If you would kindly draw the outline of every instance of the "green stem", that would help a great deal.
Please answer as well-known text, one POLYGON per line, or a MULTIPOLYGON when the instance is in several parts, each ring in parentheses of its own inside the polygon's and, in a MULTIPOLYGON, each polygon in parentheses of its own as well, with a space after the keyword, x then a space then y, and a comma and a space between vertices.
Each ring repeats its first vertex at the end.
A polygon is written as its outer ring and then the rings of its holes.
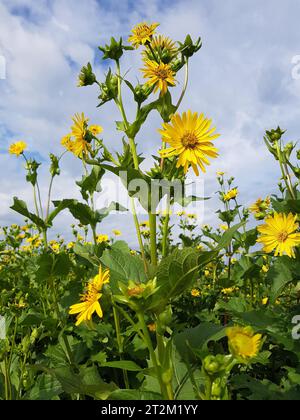
POLYGON ((94 244, 96 247, 97 243, 97 237, 96 226, 91 226, 93 237, 94 244))
MULTIPOLYGON (((116 331, 116 335, 119 353, 120 360, 122 361, 123 359, 123 346, 121 333, 120 324, 119 315, 114 305, 114 302, 112 302, 113 304, 113 312, 115 327, 116 331)), ((125 386, 125 388, 128 389, 130 388, 127 371, 124 368, 123 371, 122 369, 125 386)))
POLYGON ((277 140, 275 144, 276 145, 277 153, 279 161, 281 171, 283 180, 284 180, 287 190, 289 191, 292 198, 295 199, 296 199, 292 186, 290 185, 288 181, 288 177, 286 173, 285 174, 285 170, 282 158, 281 149, 277 140))
POLYGON ((162 396, 167 399, 168 399, 168 395, 166 391, 165 385, 163 382, 161 374, 161 368, 158 363, 155 352, 154 351, 151 339, 148 329, 145 322, 144 316, 142 312, 137 312, 138 319, 143 333, 145 344, 146 344, 149 351, 150 357, 157 374, 157 379, 160 385, 162 396))
POLYGON ((36 183, 38 195, 39 205, 40 206, 41 214, 42 219, 44 219, 43 206, 42 207, 41 195, 39 185, 37 180, 36 183))
POLYGON ((150 237, 150 249, 151 261, 152 265, 156 266, 157 264, 157 256, 156 237, 156 214, 149 213, 149 217, 150 237))
POLYGON ((168 248, 168 239, 169 227, 170 215, 170 211, 169 204, 166 211, 165 221, 164 219, 163 225, 163 229, 162 246, 162 257, 166 257, 167 256, 168 248))
POLYGON ((36 215, 39 217, 40 216, 39 213, 37 201, 36 191, 36 187, 34 185, 33 187, 34 198, 34 202, 36 213, 36 215))
POLYGON ((187 89, 189 77, 189 71, 188 62, 188 58, 186 59, 185 68, 185 77, 183 89, 180 97, 176 105, 176 111, 177 111, 185 95, 187 89))
POLYGON ((47 202, 46 217, 46 223, 47 221, 49 216, 50 208, 51 194, 53 185, 54 177, 56 177, 52 175, 49 187, 48 194, 47 202))
POLYGON ((148 267, 146 258, 145 253, 144 246, 141 233, 140 227, 138 219, 136 212, 135 204, 134 202, 134 198, 131 197, 130 199, 132 212, 135 226, 137 234, 140 250, 144 265, 145 272, 149 271, 148 270, 148 267))

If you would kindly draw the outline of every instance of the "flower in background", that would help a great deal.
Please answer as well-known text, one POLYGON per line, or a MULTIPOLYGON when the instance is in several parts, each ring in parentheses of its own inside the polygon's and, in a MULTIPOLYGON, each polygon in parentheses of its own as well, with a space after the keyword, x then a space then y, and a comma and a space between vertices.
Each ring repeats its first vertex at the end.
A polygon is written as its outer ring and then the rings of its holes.
POLYGON ((90 321, 94 312, 101 318, 103 317, 103 312, 101 307, 99 301, 103 294, 101 293, 103 285, 109 283, 109 278, 110 276, 109 269, 102 270, 102 268, 100 265, 98 274, 89 282, 87 286, 86 291, 81 297, 81 303, 75 304, 70 307, 69 314, 77 314, 76 326, 80 325, 84 321, 90 321))
POLYGON ((112 231, 115 236, 121 236, 122 234, 122 232, 120 230, 114 229, 112 231))
MULTIPOLYGON (((85 155, 87 155, 90 150, 91 146, 87 136, 93 134, 88 127, 88 123, 89 119, 85 117, 84 113, 76 113, 72 119, 74 124, 71 127, 71 132, 62 138, 61 143, 66 149, 68 151, 72 152, 76 156, 81 158, 85 155)), ((102 129, 100 126, 93 125, 92 128, 96 132, 102 129)))
POLYGON ((271 203, 270 198, 271 197, 268 197, 264 200, 260 198, 253 204, 249 207, 249 210, 253 213, 258 213, 266 211, 270 206, 271 203))
POLYGON ((256 356, 260 349, 262 342, 262 334, 254 334, 254 333, 251 327, 246 327, 234 326, 226 329, 226 334, 228 338, 228 343, 231 354, 238 359, 242 361, 247 361, 256 356))
POLYGON ((199 297, 201 294, 200 290, 196 289, 192 289, 191 292, 191 296, 195 297, 199 297))
POLYGON ((223 200, 227 202, 236 198, 238 194, 238 189, 236 188, 234 188, 228 191, 228 192, 223 194, 223 200))
POLYGON ((156 28, 160 25, 157 23, 148 24, 144 22, 137 25, 131 30, 132 34, 128 39, 128 43, 129 42, 136 48, 137 48, 141 45, 151 42, 152 36, 154 35, 156 28))
POLYGON ((108 242, 109 240, 109 236, 105 234, 98 234, 96 240, 97 238, 97 243, 99 243, 108 242))
POLYGON ((206 172, 205 166, 210 164, 208 158, 216 158, 218 155, 217 150, 211 141, 218 138, 220 134, 214 134, 216 129, 211 126, 212 121, 204 117, 204 114, 193 113, 189 110, 188 112, 184 112, 181 117, 178 113, 172 116, 170 123, 163 123, 163 129, 159 130, 162 136, 163 141, 170 144, 171 147, 160 151, 161 156, 165 158, 174 156, 178 156, 176 168, 183 167, 186 174, 190 165, 191 165, 196 175, 199 176, 198 165, 203 172, 206 172))
POLYGON ((162 61, 163 63, 168 64, 177 56, 178 50, 177 46, 176 46, 175 42, 168 37, 162 35, 158 35, 153 37, 150 43, 149 48, 144 50, 142 53, 144 60, 162 61))
POLYGON ((219 226, 220 230, 227 231, 229 229, 228 226, 229 225, 222 224, 219 226))
POLYGON ((159 89, 162 95, 165 95, 167 91, 169 86, 175 86, 176 82, 175 79, 175 73, 168 64, 161 63, 163 62, 158 63, 152 60, 145 60, 145 67, 140 70, 144 73, 144 78, 149 79, 146 84, 150 86, 154 86, 154 94, 159 89))
POLYGON ((88 130, 95 136, 96 136, 103 132, 103 128, 101 126, 97 125, 92 125, 88 127, 88 130))
POLYGON ((288 215, 281 213, 276 213, 272 216, 268 216, 265 220, 265 224, 261 225, 257 227, 258 231, 261 235, 256 241, 264 245, 263 249, 265 253, 270 253, 275 250, 275 256, 287 254, 291 258, 295 258, 295 254, 294 247, 300 244, 300 233, 297 231, 300 224, 296 223, 297 217, 290 213, 288 215))
POLYGON ((23 153, 26 149, 27 148, 27 144, 23 141, 18 141, 18 142, 11 144, 9 148, 9 153, 18 156, 23 153))
POLYGON ((225 172, 219 171, 215 174, 217 174, 217 176, 221 176, 221 177, 225 175, 225 172))

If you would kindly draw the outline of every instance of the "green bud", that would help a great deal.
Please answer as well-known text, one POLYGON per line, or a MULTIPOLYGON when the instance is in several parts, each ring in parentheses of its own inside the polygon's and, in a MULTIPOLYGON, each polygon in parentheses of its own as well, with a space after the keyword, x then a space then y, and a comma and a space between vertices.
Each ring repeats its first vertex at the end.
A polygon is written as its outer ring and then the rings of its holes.
POLYGON ((289 159, 292 152, 295 146, 292 142, 290 142, 286 144, 284 148, 284 152, 286 159, 289 159))
POLYGON ((115 38, 111 36, 111 41, 110 45, 105 45, 105 47, 98 46, 99 50, 103 52, 103 60, 107 59, 118 60, 120 59, 123 54, 124 49, 125 50, 133 50, 134 48, 130 46, 124 46, 122 43, 122 38, 117 42, 115 38))
POLYGON ((219 362, 216 358, 215 356, 210 355, 205 358, 203 362, 203 367, 207 374, 209 375, 213 375, 217 373, 220 369, 221 366, 219 362))
POLYGON ((286 131, 282 131, 280 127, 278 126, 276 130, 273 129, 269 131, 267 129, 266 134, 266 135, 268 139, 271 143, 273 143, 280 140, 282 136, 285 132, 286 131))
POLYGON ((266 214, 267 213, 261 212, 257 213, 254 215, 254 216, 256 220, 263 220, 265 218, 266 214))
POLYGON ((50 173, 52 177, 60 175, 59 161, 58 157, 51 153, 50 156, 51 164, 50 169, 50 173))
POLYGON ((199 51, 202 46, 202 44, 201 37, 199 37, 195 43, 196 44, 194 44, 190 35, 187 35, 185 39, 184 43, 182 43, 178 42, 180 46, 179 51, 181 51, 182 55, 187 58, 189 58, 193 56, 197 51, 199 51))
POLYGON ((294 168, 294 172, 297 177, 300 178, 300 168, 294 168))
POLYGON ((90 63, 88 63, 87 66, 83 66, 78 77, 78 87, 80 87, 92 85, 97 81, 96 78, 95 74, 93 72, 92 67, 90 63))
POLYGON ((101 103, 97 106, 99 107, 110 100, 117 99, 118 93, 118 77, 112 74, 111 69, 109 69, 108 74, 107 72, 105 83, 101 83, 100 85, 101 89, 101 93, 99 96, 100 101, 101 99, 101 103))
POLYGON ((299 149, 296 153, 297 159, 300 160, 300 151, 299 149))
POLYGON ((151 93, 153 89, 154 88, 146 84, 142 85, 138 84, 134 89, 134 98, 136 102, 140 104, 144 102, 148 98, 151 93))

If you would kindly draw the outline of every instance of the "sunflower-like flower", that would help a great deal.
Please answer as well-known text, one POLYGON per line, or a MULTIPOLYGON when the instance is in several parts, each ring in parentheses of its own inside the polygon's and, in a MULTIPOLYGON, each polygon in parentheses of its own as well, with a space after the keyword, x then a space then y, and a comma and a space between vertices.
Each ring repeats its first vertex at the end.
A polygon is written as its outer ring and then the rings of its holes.
POLYGON ((128 38, 128 42, 129 42, 136 48, 137 48, 141 45, 145 45, 147 42, 151 42, 152 36, 154 35, 156 28, 160 25, 157 23, 148 24, 144 22, 135 26, 132 30, 132 35, 128 38))
POLYGON ((211 127, 212 121, 206 118, 203 114, 193 113, 189 110, 188 112, 184 112, 181 117, 178 113, 173 115, 170 123, 163 123, 163 129, 159 130, 163 141, 170 144, 171 147, 160 151, 161 156, 165 158, 175 156, 179 156, 176 167, 183 167, 186 174, 190 165, 191 165, 196 175, 199 176, 198 165, 203 172, 206 172, 205 166, 210 164, 208 158, 216 158, 218 155, 217 150, 211 142, 219 136, 219 134, 214 134, 216 129, 211 127))
POLYGON ((23 153, 26 149, 27 148, 27 144, 23 141, 18 141, 18 142, 11 144, 9 148, 9 153, 18 156, 23 153))
POLYGON ((97 238, 97 243, 100 243, 98 244, 102 243, 109 242, 109 236, 105 234, 98 234, 96 240, 97 238))
POLYGON ((101 318, 103 317, 103 312, 101 307, 99 301, 103 293, 101 293, 103 285, 109 283, 109 278, 110 276, 109 269, 102 270, 102 268, 100 265, 98 274, 89 282, 87 286, 86 291, 81 297, 81 303, 75 304, 70 307, 69 314, 78 314, 77 317, 76 326, 80 325, 84 321, 90 321, 94 312, 101 318))
POLYGON ((288 215, 281 213, 276 213, 272 216, 268 216, 265 220, 265 224, 258 226, 258 230, 261 235, 256 241, 264 245, 263 249, 266 253, 270 253, 275 249, 275 256, 287 254, 291 258, 295 258, 295 253, 294 248, 300 244, 300 233, 297 231, 300 224, 296 223, 297 217, 290 213, 288 215))
POLYGON ((228 192, 223 194, 223 197, 224 201, 229 202, 227 201, 234 200, 238 195, 238 189, 236 188, 234 188, 228 191, 228 192))
POLYGON ((66 149, 71 152, 76 156, 81 158, 87 155, 91 148, 91 141, 93 137, 98 135, 103 131, 102 127, 98 125, 94 125, 88 126, 89 119, 85 117, 84 113, 79 114, 77 112, 72 119, 74 124, 71 127, 71 132, 62 138, 61 143, 66 149))
POLYGON ((167 90, 168 90, 168 86, 175 86, 176 82, 175 79, 175 73, 168 64, 164 64, 163 62, 158 63, 152 60, 145 60, 145 67, 140 70, 144 73, 144 78, 149 79, 145 85, 154 86, 154 93, 159 89, 162 95, 166 94, 167 90))
POLYGON ((175 42, 168 37, 162 35, 158 35, 153 37, 150 44, 149 43, 149 48, 145 49, 142 53, 144 60, 162 61, 163 63, 168 64, 177 56, 178 50, 177 46, 176 46, 175 42))
POLYGON ((262 334, 255 334, 251 327, 234 326, 226 329, 226 334, 228 338, 228 343, 231 354, 235 357, 241 361, 248 361, 257 355, 260 349, 262 342, 262 334))
POLYGON ((270 197, 268 197, 264 200, 260 198, 258 198, 256 202, 249 207, 250 212, 255 213, 263 212, 269 208, 271 203, 270 197))

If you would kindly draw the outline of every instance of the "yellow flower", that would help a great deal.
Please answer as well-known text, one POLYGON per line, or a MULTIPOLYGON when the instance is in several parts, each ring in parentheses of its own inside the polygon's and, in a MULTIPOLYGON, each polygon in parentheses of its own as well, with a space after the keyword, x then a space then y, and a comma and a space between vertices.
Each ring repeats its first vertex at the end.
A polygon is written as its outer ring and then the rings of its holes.
POLYGON ((27 144, 26 143, 22 141, 18 141, 18 142, 11 144, 9 148, 9 152, 10 154, 14 154, 18 156, 23 153, 26 149, 27 148, 27 144))
POLYGON ((201 294, 201 292, 197 289, 192 289, 191 292, 191 296, 195 297, 199 297, 201 294))
POLYGON ((175 214, 180 217, 185 215, 186 214, 185 211, 179 211, 175 214))
POLYGON ((161 59, 164 63, 168 63, 172 61, 178 53, 178 49, 176 46, 175 42, 168 37, 162 35, 158 35, 153 37, 150 43, 150 49, 145 49, 142 53, 144 60, 148 59, 153 60, 161 59))
POLYGON ((29 228, 26 224, 25 226, 22 226, 21 229, 22 231, 26 232, 30 229, 29 228))
POLYGON ((262 300, 262 305, 266 305, 268 303, 269 299, 268 297, 264 297, 262 300))
POLYGON ((135 250, 130 250, 130 254, 133 256, 137 255, 137 251, 135 250))
POLYGON ((114 229, 112 231, 115 236, 121 236, 122 234, 122 232, 120 230, 114 229))
POLYGON ((84 239, 84 237, 82 235, 78 234, 77 237, 77 241, 83 241, 84 239))
POLYGON ((150 79, 146 83, 147 85, 154 86, 154 93, 159 89, 162 95, 166 94, 167 90, 168 90, 168 86, 175 86, 175 73, 168 64, 160 63, 155 62, 157 61, 149 60, 145 60, 145 67, 141 70, 144 74, 144 78, 150 79))
POLYGON ((200 251, 204 249, 204 246, 201 244, 197 246, 196 249, 200 251))
POLYGON ((101 126, 97 125, 90 125, 92 126, 88 126, 90 127, 88 128, 91 133, 95 136, 96 136, 102 132, 103 130, 103 128, 101 126))
POLYGON ((149 221, 143 221, 145 222, 141 222, 140 225, 141 228, 149 228, 149 221))
POLYGON ((74 242, 69 242, 67 245, 67 249, 73 249, 75 244, 74 242))
POLYGON ((221 177, 225 175, 225 172, 219 171, 215 174, 217 174, 217 176, 221 176, 221 177))
POLYGON ((222 230, 227 231, 228 229, 228 225, 222 224, 218 227, 222 230))
POLYGON ((71 127, 71 133, 67 135, 62 138, 61 143, 67 150, 73 153, 76 157, 81 157, 85 154, 87 154, 90 149, 90 143, 86 141, 86 137, 88 126, 87 124, 89 119, 85 117, 84 113, 78 114, 77 112, 72 119, 74 124, 71 127))
POLYGON ((227 288, 223 288, 221 291, 222 293, 226 295, 231 294, 236 290, 235 287, 231 287, 227 288))
POLYGON ((147 23, 143 22, 135 26, 132 30, 132 35, 128 38, 128 42, 129 42, 136 48, 140 47, 139 46, 139 45, 143 45, 151 41, 152 37, 155 32, 155 29, 160 25, 157 23, 153 23, 149 25, 147 23))
POLYGON ((296 223, 297 217, 290 213, 288 215, 281 213, 275 213, 274 216, 270 216, 265 219, 265 224, 258 226, 258 230, 261 235, 256 242, 263 243, 264 247, 263 249, 266 253, 270 253, 275 249, 275 256, 287 254, 291 258, 295 258, 294 247, 300 244, 300 233, 296 232, 300 226, 296 223))
POLYGON ((186 218, 195 219, 197 218, 197 215, 196 214, 192 214, 190 213, 186 215, 188 217, 186 218))
POLYGON ((232 188, 234 189, 229 190, 227 193, 223 194, 223 197, 224 201, 229 201, 236 198, 238 194, 238 189, 236 188, 232 188))
POLYGON ((16 237, 19 239, 24 239, 25 237, 25 233, 21 233, 23 234, 20 234, 16 237))
POLYGON ((69 314, 78 314, 77 317, 76 326, 80 325, 84 321, 90 321, 94 312, 101 318, 103 317, 103 312, 99 302, 99 300, 103 294, 101 293, 103 285, 109 283, 109 270, 107 269, 103 271, 100 265, 98 274, 89 282, 87 286, 86 291, 81 297, 81 303, 75 304, 70 307, 69 314))
POLYGON ((55 253, 59 252, 60 248, 60 247, 59 243, 55 243, 51 244, 52 251, 53 250, 55 253))
POLYGON ((156 325, 154 322, 147 325, 149 331, 151 332, 155 332, 156 330, 156 325))
POLYGON ((261 270, 263 273, 267 273, 269 270, 270 269, 269 266, 264 264, 261 269, 261 270))
POLYGON ((246 327, 234 326, 226 329, 226 333, 228 338, 228 342, 230 351, 233 356, 244 361, 246 361, 256 356, 260 350, 261 344, 262 335, 258 334, 254 335, 254 333, 251 327, 246 327))
POLYGON ((270 202, 270 197, 268 197, 264 200, 260 198, 258 198, 256 202, 248 208, 253 213, 257 213, 262 212, 266 210, 270 207, 271 201, 270 202))
POLYGON ((105 234, 101 234, 97 235, 97 243, 99 243, 108 242, 109 240, 109 236, 105 234))
POLYGON ((182 116, 177 113, 171 117, 171 123, 163 123, 163 129, 158 131, 161 133, 163 141, 170 144, 171 147, 160 151, 161 156, 164 157, 179 156, 176 167, 178 168, 182 166, 185 172, 186 174, 191 164, 196 175, 199 175, 199 173, 197 165, 199 165, 202 171, 205 172, 205 166, 210 164, 208 157, 215 158, 218 156, 217 150, 213 145, 212 140, 216 139, 220 135, 214 134, 215 128, 211 128, 211 120, 205 118, 203 114, 193 113, 189 109, 188 113, 184 112, 182 116))

